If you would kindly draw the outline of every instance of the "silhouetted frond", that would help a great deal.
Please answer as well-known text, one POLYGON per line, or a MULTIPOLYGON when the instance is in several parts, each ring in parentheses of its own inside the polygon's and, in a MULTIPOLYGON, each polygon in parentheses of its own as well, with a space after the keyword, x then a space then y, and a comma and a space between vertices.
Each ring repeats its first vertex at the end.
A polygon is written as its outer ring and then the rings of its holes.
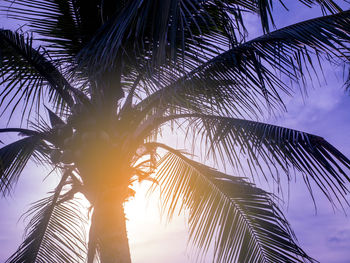
POLYGON ((347 185, 350 181, 348 174, 350 167, 350 160, 324 139, 318 136, 295 130, 269 124, 245 120, 231 118, 207 116, 201 116, 193 125, 200 129, 209 150, 212 154, 217 153, 225 154, 225 158, 227 158, 237 170, 247 170, 255 176, 263 175, 266 179, 271 176, 278 185, 280 182, 280 174, 282 170, 291 180, 290 173, 296 170, 302 173, 304 180, 311 192, 311 188, 310 181, 314 181, 331 202, 335 204, 334 196, 340 204, 347 201, 345 195, 349 193, 347 185))
MULTIPOLYGON (((223 164, 228 160, 236 171, 256 178, 263 175, 267 182, 270 176, 279 187, 281 183, 280 175, 285 173, 289 181, 293 177, 290 175, 297 171, 301 173, 308 188, 312 194, 310 181, 314 181, 326 196, 332 204, 338 203, 348 203, 345 197, 349 192, 347 185, 350 181, 348 174, 350 170, 350 160, 328 142, 324 138, 304 132, 279 126, 254 121, 209 115, 193 114, 183 114, 170 116, 153 121, 154 127, 158 127, 161 123, 165 123, 170 120, 179 120, 187 118, 188 122, 185 126, 188 131, 193 133, 196 139, 190 140, 193 144, 200 142, 205 144, 207 151, 203 156, 211 156, 216 160, 221 158, 223 164)), ((148 126, 148 131, 152 129, 148 126)))
POLYGON ((114 15, 122 10, 127 1, 123 0, 91 0, 87 1, 81 0, 18 0, 14 1, 10 0, 3 0, 7 3, 7 7, 3 12, 10 18, 25 22, 29 27, 31 31, 40 35, 40 40, 49 46, 50 51, 56 56, 60 56, 60 59, 70 63, 74 62, 74 57, 91 39, 99 28, 114 15))
POLYGON ((21 128, 0 128, 0 133, 7 133, 12 132, 17 133, 21 136, 29 136, 40 135, 39 132, 34 130, 21 128))
POLYGON ((303 81, 309 70, 313 71, 317 65, 321 66, 319 59, 332 55, 332 59, 346 62, 350 61, 350 10, 338 14, 314 19, 280 29, 237 46, 219 55, 174 81, 174 76, 160 74, 155 79, 160 90, 154 93, 138 106, 143 107, 150 105, 159 106, 159 104, 173 108, 179 107, 186 110, 210 113, 214 111, 235 116, 260 115, 268 109, 284 107, 280 94, 284 92, 289 94, 292 90, 287 81, 303 81), (281 76, 276 75, 275 69, 281 76))
POLYGON ((235 34, 236 29, 242 27, 242 20, 241 11, 236 4, 231 4, 220 1, 195 1, 191 0, 185 1, 172 0, 160 1, 152 0, 146 1, 129 1, 121 12, 117 12, 99 29, 97 33, 78 55, 79 68, 87 68, 91 76, 100 76, 106 72, 112 72, 116 68, 121 68, 126 75, 130 69, 142 69, 146 71, 155 72, 155 66, 170 64, 175 67, 182 68, 187 64, 198 64, 205 61, 237 42, 235 34))
POLYGON ((64 184, 62 180, 52 196, 43 199, 35 203, 27 213, 33 216, 26 229, 26 238, 15 253, 5 262, 12 263, 57 262, 83 262, 86 252, 84 235, 82 231, 82 227, 85 220, 81 213, 81 208, 76 200, 70 200, 63 203, 58 203, 61 191, 64 184))
POLYGON ((45 51, 40 48, 34 48, 32 38, 19 33, 6 30, 0 30, 0 75, 1 79, 0 84, 3 88, 0 94, 1 104, 4 112, 8 107, 12 114, 19 103, 24 103, 24 109, 22 114, 31 110, 33 106, 39 107, 43 97, 47 98, 58 105, 67 104, 72 106, 73 100, 69 92, 72 88, 65 78, 61 74, 52 62, 45 56, 45 51))
POLYGON ((0 149, 0 193, 6 194, 10 192, 14 183, 16 183, 20 174, 38 146, 40 142, 41 138, 38 136, 30 136, 14 142, 7 145, 0 149))
POLYGON ((202 250, 204 256, 208 249, 213 245, 215 253, 214 262, 314 262, 298 246, 294 240, 294 236, 286 220, 277 206, 272 200, 270 195, 239 177, 226 175, 211 168, 191 160, 184 156, 179 151, 157 144, 161 147, 169 151, 159 162, 156 178, 160 184, 161 193, 168 216, 171 218, 176 208, 189 209, 190 240, 202 250))
POLYGON ((60 125, 64 125, 65 123, 62 119, 53 112, 48 108, 46 108, 47 111, 49 115, 49 119, 50 121, 51 127, 55 127, 60 125))

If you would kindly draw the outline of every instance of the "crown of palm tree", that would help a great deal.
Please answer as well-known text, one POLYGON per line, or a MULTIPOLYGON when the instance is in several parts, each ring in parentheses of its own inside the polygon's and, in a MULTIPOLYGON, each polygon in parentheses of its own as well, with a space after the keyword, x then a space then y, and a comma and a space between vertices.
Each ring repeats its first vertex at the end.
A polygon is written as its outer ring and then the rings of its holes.
POLYGON ((285 109, 281 94, 292 92, 291 82, 305 82, 309 71, 316 71, 323 61, 350 64, 350 11, 344 11, 332 0, 299 0, 306 6, 321 5, 324 16, 273 31, 272 1, 220 0, 127 0, 123 1, 101 0, 6 0, 9 4, 6 10, 8 16, 26 23, 24 27, 28 32, 0 29, 1 79, 0 107, 11 116, 22 106, 22 118, 28 121, 32 128, 2 128, 0 133, 15 132, 24 137, 0 149, 0 191, 5 195, 10 193, 30 158, 51 166, 62 174, 62 179, 51 196, 36 203, 30 213, 34 213, 26 232, 26 239, 7 262, 75 262, 99 260, 103 262, 130 262, 130 258, 122 204, 134 194, 130 186, 136 180, 152 180, 155 187, 161 186, 164 205, 170 218, 177 207, 189 210, 190 240, 205 253, 210 246, 214 246, 216 262, 297 262, 314 261, 298 246, 290 226, 274 201, 274 196, 258 188, 246 179, 261 176, 276 182, 285 174, 289 180, 293 171, 303 178, 311 193, 311 184, 316 184, 332 204, 348 205, 346 198, 350 160, 321 137, 295 130, 259 122, 264 113, 285 109), (230 164, 237 174, 228 175, 193 160, 184 152, 159 142, 156 135, 168 126, 184 129, 191 149, 199 142, 204 146, 203 154, 230 164), (78 193, 83 193, 93 207, 88 245, 82 235, 79 208, 74 197, 78 193), (259 14, 265 35, 246 41, 245 12, 259 14), (49 117, 36 120, 33 111, 43 114, 43 104, 49 117), (159 149, 166 153, 159 158, 159 149))

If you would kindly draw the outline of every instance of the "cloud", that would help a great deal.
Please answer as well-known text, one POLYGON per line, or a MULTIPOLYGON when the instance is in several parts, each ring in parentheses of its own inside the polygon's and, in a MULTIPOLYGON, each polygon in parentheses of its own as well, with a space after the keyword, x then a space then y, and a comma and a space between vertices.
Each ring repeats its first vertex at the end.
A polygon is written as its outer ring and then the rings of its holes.
POLYGON ((348 229, 341 230, 336 233, 330 237, 328 238, 327 242, 330 246, 331 247, 337 249, 342 248, 346 248, 350 250, 350 228, 348 229))

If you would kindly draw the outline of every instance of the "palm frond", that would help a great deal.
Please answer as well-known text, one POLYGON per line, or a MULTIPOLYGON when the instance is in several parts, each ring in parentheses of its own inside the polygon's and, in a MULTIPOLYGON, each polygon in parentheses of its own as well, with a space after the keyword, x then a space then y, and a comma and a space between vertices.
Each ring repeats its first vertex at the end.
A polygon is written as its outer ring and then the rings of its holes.
POLYGON ((331 0, 301 0, 299 1, 309 6, 313 5, 317 5, 321 6, 323 13, 327 13, 328 12, 333 13, 337 13, 342 11, 342 10, 338 4, 335 1, 331 0))
POLYGON ((32 109, 33 105, 39 107, 42 97, 47 96, 48 99, 58 105, 67 105, 72 106, 74 102, 70 93, 73 89, 57 68, 54 63, 47 58, 44 50, 40 48, 34 48, 32 38, 19 33, 6 30, 0 30, 0 49, 1 53, 0 62, 0 76, 2 79, 0 83, 3 87, 0 96, 0 106, 4 105, 5 109, 10 107, 12 114, 20 102, 24 104, 23 115, 32 109))
POLYGON ((117 13, 103 25, 88 45, 84 47, 78 57, 80 67, 87 67, 92 75, 97 75, 115 68, 122 58, 124 66, 135 68, 148 65, 148 70, 153 71, 155 65, 165 64, 166 65, 175 61, 180 66, 188 60, 194 63, 198 63, 195 58, 206 60, 222 49, 217 46, 217 40, 223 47, 228 47, 237 41, 235 35, 238 27, 243 27, 241 11, 236 4, 230 4, 223 1, 198 1, 188 0, 184 1, 174 0, 158 1, 152 0, 147 2, 141 1, 129 1, 123 10, 117 13))
POLYGON ((102 25, 112 17, 115 13, 119 13, 124 6, 126 1, 122 0, 91 0, 87 2, 80 0, 18 0, 14 1, 10 0, 4 0, 7 5, 3 11, 6 12, 7 17, 17 20, 25 22, 31 31, 40 36, 40 40, 47 46, 52 54, 59 57, 61 61, 74 63, 74 58, 79 52, 91 39, 102 25))
MULTIPOLYGON (((6 9, 2 12, 6 12, 7 16, 10 18, 22 21, 30 26, 31 31, 41 36, 41 41, 43 41, 50 46, 50 50, 52 54, 59 55, 63 61, 64 60, 71 62, 72 58, 80 49, 82 45, 83 32, 79 32, 79 18, 76 12, 77 7, 74 6, 73 2, 81 2, 79 1, 35 0, 31 1, 25 0, 12 1, 8 0, 3 1, 7 4, 6 9)), ((89 33, 86 29, 84 33, 89 33)))
MULTIPOLYGON (((319 187, 332 204, 348 204, 346 196, 349 192, 347 185, 350 181, 346 171, 350 171, 350 160, 328 142, 324 138, 304 132, 279 126, 248 120, 197 114, 183 114, 160 118, 153 122, 153 129, 158 129, 161 124, 173 120, 188 118, 187 132, 192 131, 195 137, 192 141, 194 144, 199 141, 205 144, 207 149, 207 155, 211 155, 214 159, 221 158, 223 164, 228 160, 236 171, 256 178, 263 175, 266 180, 270 177, 281 187, 281 173, 286 175, 288 180, 292 180, 292 174, 296 171, 301 173, 311 195, 312 193, 311 181, 319 187)), ((147 127, 146 133, 150 131, 152 127, 147 127)))
MULTIPOLYGON (((152 65, 156 64, 169 63, 165 58, 175 61, 178 57, 177 64, 187 63, 190 61, 196 63, 194 57, 198 58, 207 52, 207 59, 218 51, 218 41, 223 48, 231 46, 237 43, 237 34, 244 34, 245 27, 242 12, 247 11, 257 13, 261 16, 262 25, 265 31, 269 31, 269 20, 273 23, 272 10, 272 2, 264 0, 248 1, 223 1, 219 0, 205 1, 197 1, 189 0, 183 1, 175 0, 155 1, 151 0, 146 3, 142 1, 131 1, 125 5, 124 9, 115 13, 97 32, 90 43, 79 53, 80 63, 89 65, 92 70, 105 70, 112 67, 125 52, 129 58, 136 55, 139 59, 134 63, 139 63, 144 59, 152 61, 152 65)), ((332 12, 342 10, 332 1, 299 1, 305 4, 311 5, 317 2, 326 9, 332 12)))
MULTIPOLYGON (((274 27, 275 26, 273 16, 273 1, 263 0, 255 0, 251 2, 253 2, 255 6, 260 17, 262 26, 265 33, 270 31, 269 29, 271 23, 274 27)), ((319 5, 321 8, 323 13, 325 14, 329 13, 334 14, 342 11, 342 10, 336 2, 332 0, 300 0, 298 1, 305 5, 311 7, 314 5, 319 5)), ((286 8, 287 8, 287 4, 283 3, 286 1, 278 1, 286 8)))
POLYGON ((189 210, 190 240, 201 249, 203 256, 212 245, 214 248, 214 262, 314 262, 296 243, 294 235, 282 213, 273 201, 271 195, 247 182, 243 178, 226 175, 211 168, 188 159, 178 151, 160 144, 152 144, 156 147, 162 147, 169 152, 159 161, 156 178, 160 185, 161 193, 167 213, 170 218, 177 208, 189 210))
POLYGON ((296 170, 302 173, 305 182, 312 195, 310 180, 314 181, 326 196, 332 204, 336 204, 334 198, 341 204, 347 202, 345 195, 349 193, 347 185, 350 181, 346 171, 350 170, 350 160, 322 137, 299 131, 269 124, 245 120, 221 117, 212 117, 201 117, 194 125, 201 130, 209 149, 213 154, 216 150, 221 154, 225 153, 225 155, 228 159, 238 170, 247 169, 255 176, 264 175, 265 177, 272 176, 275 182, 280 185, 280 172, 285 173, 290 181, 292 172, 296 170))
POLYGON ((279 93, 283 92, 289 94, 292 90, 287 81, 305 81, 309 69, 313 70, 317 65, 321 66, 320 59, 330 56, 336 61, 348 62, 350 58, 350 31, 348 25, 350 21, 350 10, 338 14, 317 18, 280 29, 237 46, 219 55, 175 80, 166 74, 157 76, 158 90, 139 104, 139 108, 147 108, 146 105, 162 105, 174 108, 178 107, 193 111, 210 113, 214 111, 232 116, 258 116, 266 111, 266 107, 270 109, 285 107, 279 93), (280 72, 281 76, 275 73, 280 72))
POLYGON ((17 133, 21 136, 39 136, 40 134, 39 132, 34 130, 21 128, 0 128, 0 133, 6 133, 13 132, 17 133))
POLYGON ((345 68, 344 70, 345 76, 344 80, 345 78, 345 82, 344 87, 346 91, 349 91, 350 89, 350 62, 349 62, 345 64, 345 68))
POLYGON ((65 123, 62 119, 53 112, 48 108, 46 108, 47 111, 49 115, 49 119, 50 121, 51 127, 56 127, 62 125, 66 124, 65 123))
MULTIPOLYGON (((257 0, 249 1, 241 0, 237 1, 235 0, 225 1, 227 2, 234 3, 251 12, 256 13, 259 15, 264 33, 269 32, 271 24, 274 28, 275 27, 273 15, 273 6, 274 2, 267 0, 257 0)), ((320 6, 324 14, 330 13, 332 14, 337 13, 343 11, 336 2, 332 0, 299 0, 297 1, 309 7, 316 5, 320 6)), ((288 3, 284 3, 286 2, 282 0, 278 2, 284 7, 288 9, 288 3)))
POLYGON ((52 196, 43 199, 36 202, 33 206, 27 213, 33 216, 26 229, 26 238, 15 253, 6 261, 7 263, 36 262, 82 262, 86 251, 85 244, 85 238, 82 229, 84 221, 81 214, 81 209, 78 202, 74 200, 70 200, 63 203, 58 203, 60 198, 60 194, 64 185, 66 177, 63 178, 52 196))
POLYGON ((22 139, 9 144, 0 149, 0 192, 4 194, 10 193, 13 186, 17 181, 20 175, 27 163, 30 158, 35 152, 41 142, 41 136, 34 135, 22 139))

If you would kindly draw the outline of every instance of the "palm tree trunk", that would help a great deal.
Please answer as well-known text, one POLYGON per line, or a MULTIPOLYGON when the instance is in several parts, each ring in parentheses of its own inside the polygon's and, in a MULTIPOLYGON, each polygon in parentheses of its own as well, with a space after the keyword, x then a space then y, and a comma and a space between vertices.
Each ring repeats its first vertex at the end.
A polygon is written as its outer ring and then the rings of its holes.
POLYGON ((102 205, 101 203, 95 206, 91 229, 90 238, 94 235, 96 237, 100 253, 100 257, 101 263, 131 263, 130 253, 127 235, 126 226, 126 220, 123 206, 123 202, 118 202, 114 199, 113 202, 104 202, 102 205))

